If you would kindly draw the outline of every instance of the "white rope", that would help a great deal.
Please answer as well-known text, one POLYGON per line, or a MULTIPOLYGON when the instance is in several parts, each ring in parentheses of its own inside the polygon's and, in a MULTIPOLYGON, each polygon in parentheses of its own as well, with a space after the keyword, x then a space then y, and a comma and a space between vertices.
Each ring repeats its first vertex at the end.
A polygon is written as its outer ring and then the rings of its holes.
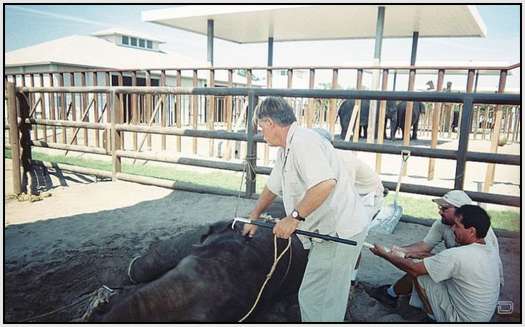
POLYGON ((278 257, 277 254, 277 238, 274 234, 274 262, 268 274, 266 275, 266 279, 262 285, 255 301, 248 313, 243 316, 238 322, 243 322, 252 312, 255 308, 259 301, 263 291, 267 283, 271 278, 276 268, 278 263, 285 253, 290 249, 291 243, 291 237, 288 238, 288 243, 286 247, 283 251, 278 257))

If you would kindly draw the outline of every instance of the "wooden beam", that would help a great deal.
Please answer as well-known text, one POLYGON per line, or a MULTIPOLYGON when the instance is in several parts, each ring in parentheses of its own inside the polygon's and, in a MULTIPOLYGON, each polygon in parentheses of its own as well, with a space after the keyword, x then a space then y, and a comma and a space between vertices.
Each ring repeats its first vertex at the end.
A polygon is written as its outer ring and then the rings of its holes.
MULTIPOLYGON (((226 128, 228 132, 232 132, 233 110, 233 97, 228 95, 225 99, 226 115, 226 128)), ((226 140, 225 152, 224 157, 227 161, 231 160, 231 147, 232 143, 230 140, 226 140)), ((228 72, 228 87, 231 88, 233 87, 233 69, 228 69, 227 74, 228 72)))
MULTIPOLYGON (((192 102, 192 128, 196 130, 198 129, 198 110, 199 108, 198 95, 193 95, 191 96, 192 102)), ((192 139, 192 152, 195 156, 198 152, 198 140, 195 136, 192 139)), ((193 79, 192 81, 193 87, 198 87, 198 70, 194 69, 196 70, 193 70, 193 79)))
MULTIPOLYGON (((160 123, 161 127, 166 127, 167 123, 167 110, 168 108, 167 103, 164 103, 166 101, 162 101, 163 103, 161 109, 160 118, 160 123)), ((166 86, 166 72, 165 70, 161 70, 160 81, 160 86, 166 86)), ((161 139, 161 150, 164 151, 166 150, 166 136, 162 134, 161 139)), ((177 152, 180 152, 180 137, 177 144, 177 152)))
MULTIPOLYGON (((310 98, 309 97, 308 106, 306 112, 306 127, 308 128, 312 128, 313 124, 314 114, 315 109, 314 107, 315 103, 314 99, 310 98)), ((314 89, 315 85, 315 70, 313 69, 309 69, 309 89, 314 89)))
MULTIPOLYGON (((72 121, 76 121, 77 120, 76 109, 76 95, 75 93, 71 93, 71 98, 70 107, 67 111, 71 110, 71 113, 72 121)), ((75 73, 70 73, 70 86, 73 87, 75 86, 75 73)), ((75 138, 73 144, 77 145, 78 143, 76 139, 75 138)), ((67 118, 69 115, 69 111, 66 115, 67 118)))
MULTIPOLYGON (((209 96, 208 99, 209 99, 207 109, 208 109, 207 120, 207 130, 215 130, 215 113, 216 109, 215 100, 215 96, 209 96)), ((209 73, 209 82, 208 87, 212 88, 215 87, 215 70, 210 68, 209 73)), ((214 157, 214 140, 209 138, 209 150, 208 154, 210 158, 214 157)))
MULTIPOLYGON (((48 93, 49 102, 50 106, 50 118, 51 120, 55 120, 57 115, 56 114, 56 108, 55 103, 56 95, 53 93, 48 93)), ((57 143, 56 127, 52 126, 52 142, 57 143)), ((54 86, 54 77, 53 73, 48 74, 50 82, 49 84, 51 88, 54 86)))
MULTIPOLYGON (((501 127, 502 113, 502 105, 496 105, 495 110, 495 115, 493 131, 491 141, 490 153, 498 153, 498 146, 501 127)), ((488 192, 493 184, 494 180, 495 170, 495 164, 488 164, 485 177, 483 188, 483 192, 488 192)), ((505 88, 506 84, 507 74, 507 70, 501 70, 498 89, 498 93, 504 93, 505 88)), ((488 114, 486 119, 488 121, 488 114)))
MULTIPOLYGON (((432 117, 431 148, 433 149, 437 148, 439 127, 440 118, 442 106, 442 103, 433 103, 432 117)), ((428 172, 427 179, 432 181, 435 177, 435 158, 429 158, 428 172)), ((444 80, 445 70, 441 69, 438 72, 438 77, 436 89, 437 92, 441 92, 443 88, 443 84, 444 80)))
MULTIPOLYGON (((181 94, 176 96, 175 117, 176 123, 176 127, 181 128, 182 126, 182 108, 183 110, 182 102, 182 98, 181 94)), ((177 72, 176 79, 176 86, 178 87, 182 87, 182 71, 177 69, 176 74, 177 72)), ((176 152, 180 153, 181 151, 182 153, 182 140, 180 136, 176 136, 176 152)))
MULTIPOLYGON (((98 122, 99 120, 99 94, 94 93, 94 121, 98 122)), ((100 132, 97 130, 95 130, 95 143, 96 147, 100 147, 100 132)), ((98 84, 98 75, 97 71, 92 73, 93 82, 93 86, 96 87, 98 84)))
MULTIPOLYGON (((404 124, 403 143, 404 146, 408 146, 410 143, 410 133, 412 122, 412 117, 414 102, 412 101, 408 101, 406 107, 405 120, 404 124)), ((409 75, 409 80, 408 91, 413 91, 415 84, 416 70, 411 68, 409 75)), ((407 176, 408 163, 404 165, 403 176, 407 176)))
MULTIPOLYGON (((380 101, 379 107, 378 124, 378 129, 377 131, 378 135, 377 144, 383 144, 384 140, 385 121, 386 111, 386 101, 380 101)), ((388 91, 388 76, 389 72, 387 68, 383 70, 382 78, 381 91, 388 91)), ((381 174, 381 165, 382 157, 381 153, 376 153, 376 165, 375 169, 376 173, 381 174)))
MULTIPOLYGON (((335 132, 336 111, 336 100, 334 99, 330 99, 329 104, 329 115, 328 113, 329 121, 329 129, 330 133, 334 134, 335 132)), ((336 89, 338 88, 338 69, 334 68, 336 69, 332 69, 332 80, 331 89, 335 90, 336 89)))
MULTIPOLYGON (((355 99, 355 103, 354 108, 352 114, 352 118, 355 118, 352 124, 352 120, 351 118, 350 124, 348 128, 347 134, 344 139, 349 142, 350 135, 349 131, 354 127, 353 140, 354 143, 358 143, 359 141, 360 115, 361 99, 355 99)), ((362 85, 363 69, 358 69, 357 74, 356 90, 362 90, 362 85)))

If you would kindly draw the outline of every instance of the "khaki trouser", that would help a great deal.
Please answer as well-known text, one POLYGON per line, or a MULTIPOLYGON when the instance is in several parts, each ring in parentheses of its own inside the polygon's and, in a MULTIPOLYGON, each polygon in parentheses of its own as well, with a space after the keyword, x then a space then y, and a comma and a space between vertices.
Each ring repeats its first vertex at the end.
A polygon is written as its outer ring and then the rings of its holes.
POLYGON ((364 231, 349 238, 358 242, 357 246, 353 246, 334 242, 313 240, 309 255, 308 262, 299 292, 299 300, 302 322, 343 322, 345 316, 351 282, 351 270, 355 265, 361 250, 363 241, 366 236, 366 231, 364 231))

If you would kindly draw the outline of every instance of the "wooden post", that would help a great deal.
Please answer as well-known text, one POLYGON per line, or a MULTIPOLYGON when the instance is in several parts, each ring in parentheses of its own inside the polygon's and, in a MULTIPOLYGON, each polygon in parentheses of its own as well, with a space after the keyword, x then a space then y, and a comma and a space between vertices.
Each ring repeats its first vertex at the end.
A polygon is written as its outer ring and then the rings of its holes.
MULTIPOLYGON (((70 103, 71 109, 72 121, 76 121, 77 120, 76 109, 76 95, 75 93, 71 93, 71 105, 70 103)), ((70 86, 74 87, 75 85, 75 78, 74 73, 70 73, 70 86)), ((78 143, 77 139, 74 139, 73 144, 78 144, 78 143)), ((67 113, 65 114, 68 116, 69 116, 67 113)))
MULTIPOLYGON (((62 93, 60 94, 61 98, 61 106, 60 110, 61 120, 67 120, 66 113, 66 93, 62 93)), ((65 127, 62 127, 62 142, 63 144, 67 144, 67 132, 65 127)), ((64 73, 59 73, 59 86, 62 87, 64 86, 64 73)))
MULTIPOLYGON (((153 99, 151 94, 146 94, 145 97, 146 104, 145 109, 145 121, 148 122, 151 120, 152 110, 152 103, 153 99)), ((150 151, 152 150, 152 140, 151 133, 147 133, 147 150, 150 151)), ((146 85, 147 87, 151 87, 151 74, 150 70, 146 70, 146 85)))
MULTIPOLYGON (((378 134, 377 144, 383 144, 384 140, 385 123, 386 109, 386 101, 380 101, 379 107, 378 124, 377 134, 378 134)), ((381 91, 388 91, 388 73, 389 73, 388 69, 383 69, 382 80, 381 91)), ((382 157, 381 153, 376 153, 376 167, 375 169, 376 173, 381 174, 381 165, 382 157)))
MULTIPOLYGON (((98 93, 94 93, 94 120, 95 122, 99 122, 99 105, 98 98, 99 100, 99 95, 98 93)), ((98 149, 100 146, 100 135, 99 130, 94 130, 95 136, 95 144, 98 149)), ((98 79, 97 81, 98 76, 97 72, 93 72, 92 74, 93 80, 93 86, 97 87, 98 83, 98 79)))
POLYGON ((121 172, 121 158, 116 155, 116 151, 121 149, 121 132, 116 130, 117 120, 120 120, 120 117, 118 108, 121 107, 121 103, 117 106, 118 99, 115 92, 111 90, 110 97, 110 101, 111 121, 112 155, 112 180, 115 181, 117 180, 117 174, 121 172))
MULTIPOLYGON (((233 110, 233 98, 234 97, 230 96, 225 97, 226 123, 226 128, 228 132, 232 132, 233 110)), ((232 143, 230 140, 226 140, 225 152, 224 156, 225 160, 230 161, 231 159, 231 147, 232 143)), ((233 70, 228 68, 228 87, 231 88, 233 87, 233 70)))
MULTIPOLYGON (((124 99, 125 95, 123 94, 119 94, 117 100, 119 104, 118 108, 117 117, 117 122, 122 123, 126 122, 125 117, 126 117, 125 112, 126 108, 124 106, 124 99)), ((119 132, 119 142, 121 143, 117 144, 123 148, 125 148, 125 141, 124 132, 119 132)), ((119 70, 118 75, 118 86, 124 86, 123 77, 123 72, 119 70)))
MULTIPOLYGON (((406 103, 406 107, 403 138, 403 145, 407 147, 410 143, 410 133, 412 122, 412 116, 414 103, 415 102, 411 101, 406 103)), ((409 80, 408 91, 412 91, 414 90, 416 71, 415 69, 411 69, 409 75, 409 80)), ((407 176, 407 170, 408 164, 404 164, 403 176, 407 176)))
MULTIPOLYGON (((166 127, 167 125, 167 110, 168 108, 167 101, 162 101, 162 107, 159 109, 161 110, 160 117, 160 123, 161 127, 166 127)), ((166 72, 165 70, 161 70, 160 81, 160 86, 166 86, 166 72)), ((164 151, 166 150, 166 135, 161 135, 161 150, 164 151)), ((180 153, 180 137, 178 137, 177 143, 177 147, 176 151, 180 153)), ((165 98, 166 96, 162 97, 165 98)), ((177 123, 179 120, 178 118, 177 123)), ((177 104, 178 106, 178 101, 177 104)))
MULTIPOLYGON (((314 99, 310 98, 309 97, 308 105, 306 113, 306 127, 308 128, 312 128, 315 109, 314 106, 314 99)), ((315 85, 315 69, 311 68, 309 70, 309 89, 314 89, 315 85)))
POLYGON ((474 106, 473 129, 473 139, 475 139, 477 138, 479 122, 479 115, 480 107, 476 105, 474 106))
POLYGON ((8 116, 10 128, 9 132, 12 157, 12 171, 13 193, 17 195, 21 193, 21 174, 20 170, 21 166, 20 157, 20 138, 18 124, 18 117, 16 105, 16 87, 15 83, 7 82, 7 98, 9 115, 8 116))
MULTIPOLYGON (((495 110, 495 115, 493 131, 491 140, 491 144, 490 153, 497 153, 498 149, 498 145, 501 127, 502 113, 502 105, 496 105, 495 110)), ((495 164, 489 163, 487 167, 483 188, 483 192, 489 192, 490 188, 494 182, 495 168, 495 164)), ((498 93, 503 93, 505 88, 507 75, 507 70, 501 70, 498 89, 498 93)), ((488 114, 487 119, 488 121, 488 114)))
MULTIPOLYGON (((136 95, 135 93, 131 95, 131 108, 132 114, 131 123, 137 125, 139 124, 138 112, 137 101, 137 93, 136 95)), ((132 139, 133 147, 134 151, 137 151, 138 147, 138 133, 136 132, 132 132, 132 139)), ((136 70, 131 72, 132 82, 132 86, 137 86, 137 74, 136 70)))
MULTIPOLYGON (((208 106, 207 107, 208 111, 207 118, 207 129, 211 131, 214 130, 215 120, 215 96, 209 96, 208 106)), ((208 87, 213 88, 214 88, 215 80, 215 70, 210 68, 209 73, 209 82, 208 87)), ((210 158, 214 157, 214 139, 209 138, 209 150, 208 154, 210 158)))
MULTIPOLYGON (((328 116, 329 122, 328 121, 329 129, 330 133, 334 134, 335 133, 335 129, 336 111, 336 100, 334 99, 330 99, 329 104, 329 112, 328 116)), ((333 89, 334 90, 338 88, 338 69, 333 69, 332 72, 332 82, 331 89, 333 89)))
MULTIPOLYGON (((182 103, 182 96, 177 94, 176 99, 175 113, 176 127, 178 128, 182 128, 182 112, 183 108, 182 103)), ((178 87, 182 87, 182 72, 181 70, 177 70, 176 81, 176 86, 178 87)), ((182 140, 180 136, 176 136, 176 151, 178 152, 182 152, 182 140)))
MULTIPOLYGON (((83 92, 82 97, 82 117, 86 117, 82 120, 88 122, 89 122, 89 114, 86 114, 87 108, 88 98, 88 94, 83 92)), ((83 128, 84 134, 84 146, 88 146, 89 141, 88 140, 89 137, 87 128, 83 128)), ((86 73, 82 71, 81 76, 81 84, 84 88, 86 85, 86 73)))
MULTIPOLYGON (((266 167, 269 163, 269 145, 266 143, 264 143, 263 148, 263 163, 266 167)), ((267 88, 272 88, 273 82, 273 73, 272 69, 267 69, 267 88)))
MULTIPOLYGON (((468 73, 466 89, 466 93, 472 93, 474 88, 475 70, 469 68, 468 73)), ((460 129, 459 128, 459 124, 461 121, 462 114, 463 110, 459 110, 458 120, 458 124, 456 138, 460 139, 459 138, 459 133, 460 129)), ((472 130, 472 126, 470 126, 469 129, 469 137, 472 130)))
MULTIPOLYGON (((241 159, 246 159, 247 153, 248 153, 247 146, 248 142, 241 142, 240 153, 241 151, 240 155, 241 159)), ((246 83, 248 88, 252 88, 252 70, 247 68, 246 73, 246 83)), ((251 126, 251 122, 248 117, 248 112, 245 112, 246 116, 244 117, 247 117, 246 124, 246 131, 248 131, 249 130, 251 126)), ((257 97, 254 97, 255 101, 256 101, 257 97)))
MULTIPOLYGON (((57 119, 56 116, 56 108, 55 103, 56 95, 57 94, 49 92, 51 93, 48 93, 50 108, 50 119, 53 120, 57 119)), ((57 143, 56 129, 56 125, 51 127, 52 131, 52 139, 53 143, 57 143)), ((53 87, 54 85, 54 77, 53 73, 49 73, 50 86, 53 87)))
MULTIPOLYGON (((361 100, 362 99, 355 99, 355 103, 353 111, 353 115, 355 118, 354 124, 355 124, 353 139, 353 142, 358 143, 359 141, 360 116, 361 100)), ((357 76, 356 89, 361 91, 362 85, 363 69, 358 69, 357 76)), ((347 130, 347 133, 345 137, 345 141, 349 141, 350 136, 347 130)), ((349 130, 353 127, 351 121, 350 124, 348 128, 349 130)))
MULTIPOLYGON (((431 144, 431 148, 433 149, 437 148, 439 127, 440 117, 442 107, 442 103, 433 103, 434 107, 432 115, 432 129, 431 144)), ((435 158, 429 158, 428 174, 427 179, 432 181, 435 177, 435 158)), ((441 69, 438 72, 438 77, 436 89, 437 92, 441 92, 443 87, 444 78, 445 70, 441 69)))
MULTIPOLYGON (((36 113, 35 98, 35 94, 31 92, 30 94, 29 92, 29 105, 31 109, 33 105, 34 107, 35 105, 34 115, 33 113, 34 117, 32 118, 36 118, 36 113)), ((33 139, 37 140, 38 138, 38 126, 36 125, 32 127, 33 135, 33 139)), ((34 81, 34 74, 30 72, 29 77, 30 77, 29 82, 29 87, 33 87, 35 86, 34 81)))
MULTIPOLYGON (((42 119, 46 119, 47 115, 46 112, 45 99, 45 95, 42 91, 42 93, 40 93, 41 113, 42 119)), ((47 141, 47 126, 44 125, 43 128, 43 137, 46 143, 47 141)), ((44 76, 43 74, 39 74, 40 82, 40 84, 43 88, 44 86, 44 76)))
MULTIPOLYGON (((103 139, 104 147, 107 153, 109 154, 112 147, 111 144, 111 133, 107 130, 109 129, 105 129, 103 133, 103 139)), ((110 93, 106 93, 105 95, 106 101, 106 105, 108 109, 106 111, 106 122, 109 123, 111 122, 111 114, 112 110, 110 110, 112 98, 110 93)), ((106 71, 105 76, 105 83, 107 87, 111 86, 112 82, 111 77, 111 73, 106 71)))
MULTIPOLYGON (((192 100, 192 128, 196 130, 198 129, 198 112, 199 106, 198 99, 198 95, 193 95, 191 96, 192 100)), ((195 156, 196 155, 198 151, 198 147, 197 138, 193 136, 192 141, 192 152, 195 156)), ((194 69, 196 70, 193 70, 193 88, 198 87, 198 70, 194 69)))

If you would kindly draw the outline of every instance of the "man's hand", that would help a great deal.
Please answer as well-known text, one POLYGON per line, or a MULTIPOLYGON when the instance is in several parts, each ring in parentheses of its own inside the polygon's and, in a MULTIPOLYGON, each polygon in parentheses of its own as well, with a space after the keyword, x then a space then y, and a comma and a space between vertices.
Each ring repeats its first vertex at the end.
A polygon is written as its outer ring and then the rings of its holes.
MULTIPOLYGON (((249 237, 253 237, 255 234, 257 230, 257 226, 253 224, 244 223, 242 234, 244 236, 248 235, 249 237)), ((259 215, 258 215, 253 212, 252 211, 249 215, 249 219, 251 220, 255 220, 259 219, 259 215)))
POLYGON ((256 232, 257 228, 257 226, 252 224, 245 223, 243 229, 242 234, 243 236, 248 235, 249 237, 253 237, 256 232))
POLYGON ((287 216, 276 223, 273 229, 273 235, 274 233, 278 238, 288 239, 291 235, 297 228, 299 224, 299 221, 289 216, 287 216))
POLYGON ((388 256, 389 252, 386 251, 385 247, 376 243, 374 243, 374 248, 370 248, 370 251, 374 254, 381 257, 385 258, 388 256))

